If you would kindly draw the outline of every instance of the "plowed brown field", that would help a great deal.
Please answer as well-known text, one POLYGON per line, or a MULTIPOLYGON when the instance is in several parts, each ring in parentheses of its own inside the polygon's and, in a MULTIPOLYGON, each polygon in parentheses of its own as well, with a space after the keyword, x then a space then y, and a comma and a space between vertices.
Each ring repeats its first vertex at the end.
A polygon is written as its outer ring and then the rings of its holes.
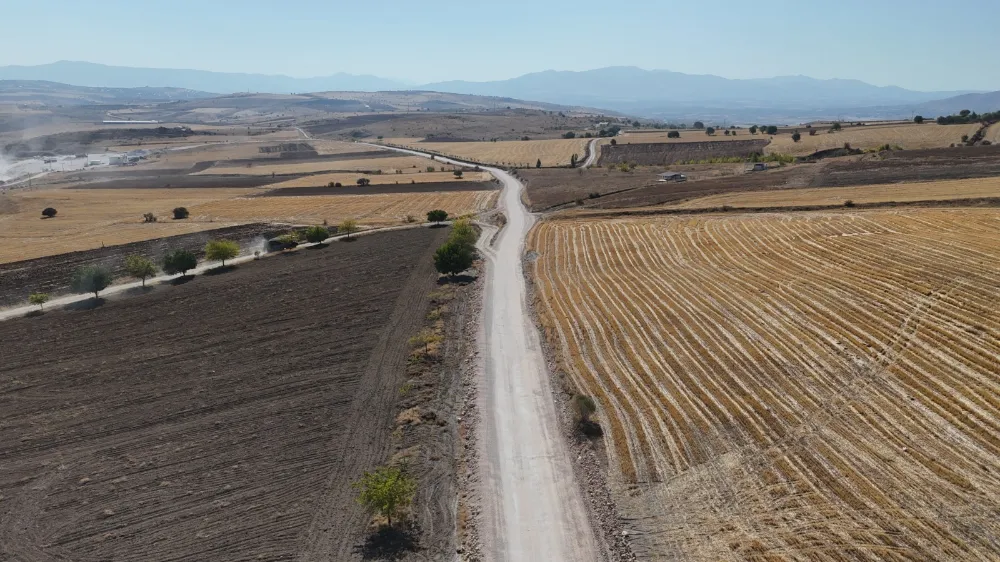
POLYGON ((567 374, 580 390, 597 398, 613 489, 641 560, 995 560, 1000 558, 1000 393, 1000 212, 988 209, 704 216, 651 219, 552 220, 541 223, 530 235, 529 248, 539 252, 535 271, 543 326, 567 374))

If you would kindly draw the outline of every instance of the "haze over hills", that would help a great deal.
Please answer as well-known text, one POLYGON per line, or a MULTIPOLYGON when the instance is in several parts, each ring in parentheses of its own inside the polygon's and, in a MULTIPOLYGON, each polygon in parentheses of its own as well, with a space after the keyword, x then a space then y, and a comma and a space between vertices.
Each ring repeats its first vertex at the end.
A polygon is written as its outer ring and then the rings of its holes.
POLYGON ((282 94, 299 92, 420 90, 512 98, 565 105, 586 106, 651 118, 686 120, 693 118, 736 121, 764 120, 787 122, 832 118, 903 118, 919 112, 933 117, 966 108, 981 112, 1000 109, 1000 94, 985 94, 966 90, 923 92, 892 86, 875 86, 858 80, 842 79, 819 80, 801 75, 751 79, 730 79, 712 75, 695 75, 663 70, 645 70, 634 67, 610 67, 586 71, 548 71, 533 73, 506 80, 484 82, 450 81, 416 86, 368 75, 337 74, 325 77, 297 78, 279 75, 229 73, 195 70, 118 67, 84 62, 62 61, 45 65, 0 67, 0 80, 41 80, 101 88, 167 87, 194 91, 193 98, 208 92, 223 94, 249 91, 282 94))
POLYGON ((49 104, 79 105, 92 104, 145 103, 203 99, 216 96, 212 93, 172 87, 146 87, 124 88, 78 86, 46 81, 30 80, 0 80, 0 102, 14 103, 41 102, 49 104))

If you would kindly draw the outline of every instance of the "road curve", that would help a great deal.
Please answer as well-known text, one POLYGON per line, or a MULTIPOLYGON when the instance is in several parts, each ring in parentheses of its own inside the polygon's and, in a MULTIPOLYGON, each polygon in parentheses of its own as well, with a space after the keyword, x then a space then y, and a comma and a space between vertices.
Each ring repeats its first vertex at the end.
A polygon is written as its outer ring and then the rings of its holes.
POLYGON ((590 141, 589 145, 588 156, 587 160, 580 166, 583 168, 588 168, 595 164, 598 156, 597 150, 599 148, 597 144, 600 139, 599 138, 595 138, 590 141))
MULTIPOLYGON (((479 400, 483 426, 480 430, 483 529, 479 529, 484 556, 491 561, 595 561, 601 559, 583 497, 575 478, 569 452, 560 429, 538 331, 529 315, 522 261, 526 236, 536 218, 526 210, 520 197, 523 186, 515 177, 499 169, 482 166, 503 183, 500 205, 508 221, 491 247, 485 235, 480 241, 480 250, 487 263, 485 283, 481 349, 484 353, 484 373, 479 400)), ((437 161, 462 165, 470 164, 436 155, 437 161)), ((398 151, 427 157, 418 151, 392 148, 398 151)))

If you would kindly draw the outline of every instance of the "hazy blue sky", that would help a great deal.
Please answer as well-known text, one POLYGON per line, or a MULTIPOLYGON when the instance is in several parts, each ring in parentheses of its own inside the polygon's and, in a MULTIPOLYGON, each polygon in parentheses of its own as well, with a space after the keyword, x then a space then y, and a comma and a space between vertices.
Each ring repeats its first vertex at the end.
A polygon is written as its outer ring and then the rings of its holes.
POLYGON ((993 27, 1000 19, 1000 0, 861 0, 657 1, 613 0, 568 2, 508 0, 500 2, 453 1, 229 0, 168 0, 164 1, 0 0, 0 64, 39 64, 64 59, 122 65, 268 73, 305 77, 343 72, 372 74, 418 83, 452 79, 502 79, 545 69, 582 70, 618 64, 739 78, 802 74, 820 78, 855 78, 879 85, 894 85, 923 90, 1000 89, 1000 36, 993 27))

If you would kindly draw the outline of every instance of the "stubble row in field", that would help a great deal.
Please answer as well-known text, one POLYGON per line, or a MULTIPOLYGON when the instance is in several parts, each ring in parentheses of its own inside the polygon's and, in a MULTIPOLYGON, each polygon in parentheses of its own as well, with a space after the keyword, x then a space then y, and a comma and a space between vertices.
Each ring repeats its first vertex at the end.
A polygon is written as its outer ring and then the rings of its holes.
MULTIPOLYGON (((296 162, 292 160, 278 160, 272 163, 267 161, 253 164, 229 165, 222 163, 199 173, 195 175, 259 175, 313 173, 335 170, 380 170, 384 173, 394 173, 398 170, 416 173, 420 170, 424 170, 429 164, 427 159, 415 156, 400 156, 402 157, 363 158, 344 160, 328 160, 296 162)), ((442 166, 447 172, 455 168, 453 166, 434 164, 439 171, 442 166)))
POLYGON ((939 125, 932 123, 919 124, 867 126, 847 127, 840 131, 832 132, 827 129, 818 130, 816 135, 810 135, 808 130, 803 127, 799 130, 801 137, 799 142, 793 141, 791 133, 772 136, 772 142, 764 149, 768 153, 777 153, 802 156, 822 150, 840 148, 849 143, 853 148, 864 149, 874 148, 885 144, 896 145, 908 150, 947 147, 961 142, 962 135, 973 135, 978 128, 979 124, 939 125))
POLYGON ((836 188, 812 188, 733 192, 697 198, 670 206, 671 208, 686 209, 713 208, 725 206, 757 208, 826 205, 842 205, 849 201, 856 204, 881 202, 934 201, 994 197, 1000 197, 1000 178, 978 178, 962 180, 873 185, 836 188))
POLYGON ((563 166, 570 164, 572 155, 576 154, 580 163, 584 160, 587 145, 591 139, 565 139, 483 142, 424 142, 417 139, 386 139, 386 142, 402 145, 464 159, 469 159, 489 164, 508 165, 527 167, 535 166, 539 159, 544 167, 563 166))
POLYGON ((618 506, 633 531, 633 547, 641 559, 759 560, 992 560, 1000 556, 1000 325, 994 309, 1000 294, 1000 212, 967 209, 782 215, 738 215, 605 220, 549 220, 531 233, 528 248, 539 253, 535 270, 543 325, 564 369, 581 392, 597 398, 618 506))
MULTIPOLYGON (((396 184, 452 182, 459 179, 451 172, 426 172, 422 168, 418 171, 405 171, 401 174, 390 173, 361 175, 357 173, 339 173, 319 174, 302 177, 274 184, 267 186, 271 188, 306 187, 313 186, 325 186, 332 182, 344 185, 356 185, 357 180, 361 178, 367 178, 371 185, 379 185, 396 184)), ((460 179, 464 181, 489 181, 493 177, 487 172, 464 172, 460 179)))

